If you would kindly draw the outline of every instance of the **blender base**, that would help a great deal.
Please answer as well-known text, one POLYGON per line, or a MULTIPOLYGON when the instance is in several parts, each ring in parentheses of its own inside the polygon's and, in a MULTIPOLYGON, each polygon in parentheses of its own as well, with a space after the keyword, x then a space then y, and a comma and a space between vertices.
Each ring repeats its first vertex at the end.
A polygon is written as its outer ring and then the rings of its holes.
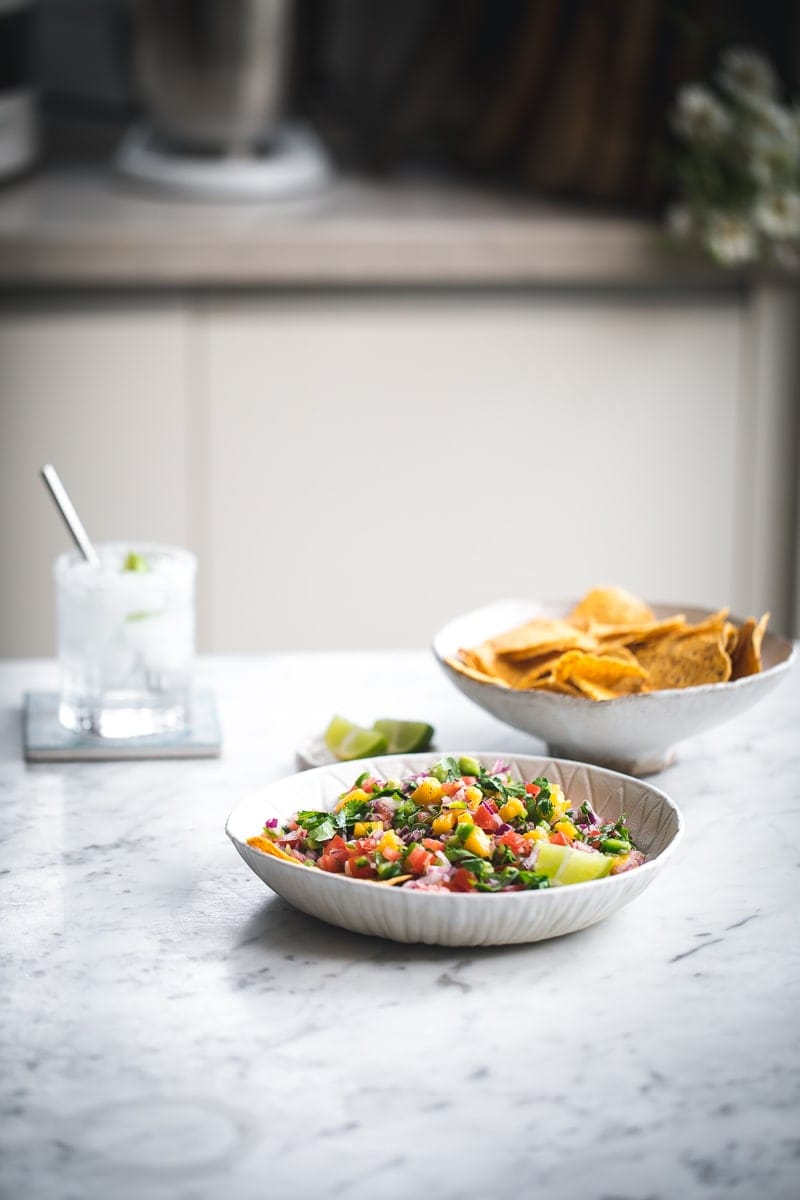
POLYGON ((238 200, 268 202, 307 196, 321 190, 330 181, 331 169, 328 157, 320 141, 307 126, 286 124, 279 127, 273 139, 263 149, 250 152, 209 155, 171 146, 161 140, 148 125, 135 126, 127 132, 114 155, 113 165, 120 175, 139 184, 188 199, 219 201, 238 200))

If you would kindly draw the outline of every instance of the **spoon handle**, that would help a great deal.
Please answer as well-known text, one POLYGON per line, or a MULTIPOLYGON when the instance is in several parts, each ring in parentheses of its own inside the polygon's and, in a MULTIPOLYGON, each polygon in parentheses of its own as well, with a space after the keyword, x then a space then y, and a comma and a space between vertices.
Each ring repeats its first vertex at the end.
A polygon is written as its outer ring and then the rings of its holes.
POLYGON ((41 468, 41 475, 70 533, 78 548, 88 563, 95 567, 99 567, 100 563, 98 556, 56 470, 52 465, 48 464, 41 468))

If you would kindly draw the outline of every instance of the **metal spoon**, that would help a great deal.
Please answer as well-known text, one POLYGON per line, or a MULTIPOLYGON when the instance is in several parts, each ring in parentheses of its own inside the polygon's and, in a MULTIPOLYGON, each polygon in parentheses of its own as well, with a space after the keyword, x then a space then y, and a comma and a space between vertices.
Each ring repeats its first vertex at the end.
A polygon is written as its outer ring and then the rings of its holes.
POLYGON ((99 558, 56 470, 52 465, 47 464, 41 468, 40 473, 72 537, 81 553, 87 562, 94 567, 100 567, 99 558))

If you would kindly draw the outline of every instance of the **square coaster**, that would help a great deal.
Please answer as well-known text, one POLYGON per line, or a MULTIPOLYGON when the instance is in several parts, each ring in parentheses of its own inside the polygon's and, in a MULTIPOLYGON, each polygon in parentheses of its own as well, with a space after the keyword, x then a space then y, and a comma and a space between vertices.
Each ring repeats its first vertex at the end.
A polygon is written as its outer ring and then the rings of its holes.
POLYGON ((184 731, 125 739, 110 739, 87 733, 74 733, 64 728, 58 721, 58 694, 54 692, 26 692, 24 696, 23 725, 24 754, 27 762, 107 761, 114 760, 218 757, 221 752, 221 734, 214 693, 201 689, 194 693, 192 726, 184 731))

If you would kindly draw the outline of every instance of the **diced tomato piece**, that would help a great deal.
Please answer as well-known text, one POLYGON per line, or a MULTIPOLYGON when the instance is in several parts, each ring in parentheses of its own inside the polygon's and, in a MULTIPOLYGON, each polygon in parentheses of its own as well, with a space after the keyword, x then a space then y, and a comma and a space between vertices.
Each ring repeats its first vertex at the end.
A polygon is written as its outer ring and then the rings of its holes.
POLYGON ((374 878, 376 873, 374 867, 370 862, 362 863, 359 861, 366 856, 359 853, 354 853, 348 860, 346 866, 346 873, 353 878, 359 878, 363 879, 374 878))
POLYGON ((444 844, 439 840, 432 838, 423 838, 421 844, 428 850, 435 853, 444 849, 444 844))
POLYGON ((568 846, 570 845, 569 839, 561 832, 551 833, 549 837, 549 842, 553 844, 568 846))
POLYGON ((465 868, 457 868, 453 873, 449 882, 449 889, 454 892, 468 892, 473 889, 475 881, 474 875, 465 868))
POLYGON ((339 835, 335 835, 327 844, 324 851, 323 857, 328 857, 338 864, 342 868, 350 853, 343 838, 339 835))
POLYGON ((368 837, 361 839, 357 839, 354 844, 357 853, 362 855, 372 853, 376 848, 378 839, 374 837, 368 837))
POLYGON ((442 784, 442 791, 445 796, 452 797, 459 790, 462 785, 460 780, 458 781, 449 781, 442 784))
POLYGON ((539 795, 541 788, 536 784, 528 781, 525 785, 525 790, 528 795, 535 797, 539 795))
POLYGON ((421 875, 426 871, 433 861, 433 855, 424 849, 419 845, 415 845, 409 852, 405 858, 404 865, 408 871, 417 875, 421 875))
POLYGON ((476 782, 477 777, 470 775, 466 775, 461 777, 461 781, 464 786, 473 786, 476 782))
POLYGON ((515 855, 522 857, 524 853, 529 847, 529 843, 522 835, 512 830, 505 833, 497 839, 498 844, 508 846, 515 855))
POLYGON ((494 800, 490 797, 485 797, 481 803, 489 808, 492 813, 498 813, 499 811, 498 806, 494 800))
POLYGON ((398 861, 401 855, 401 850, 391 845, 387 845, 380 851, 385 861, 392 862, 398 861))
POLYGON ((482 802, 472 814, 472 818, 475 825, 486 831, 494 831, 502 822, 498 814, 489 811, 482 802))
POLYGON ((323 854, 317 861, 317 866, 321 869, 333 873, 343 872, 344 868, 344 862, 339 860, 333 856, 328 854, 323 854))

